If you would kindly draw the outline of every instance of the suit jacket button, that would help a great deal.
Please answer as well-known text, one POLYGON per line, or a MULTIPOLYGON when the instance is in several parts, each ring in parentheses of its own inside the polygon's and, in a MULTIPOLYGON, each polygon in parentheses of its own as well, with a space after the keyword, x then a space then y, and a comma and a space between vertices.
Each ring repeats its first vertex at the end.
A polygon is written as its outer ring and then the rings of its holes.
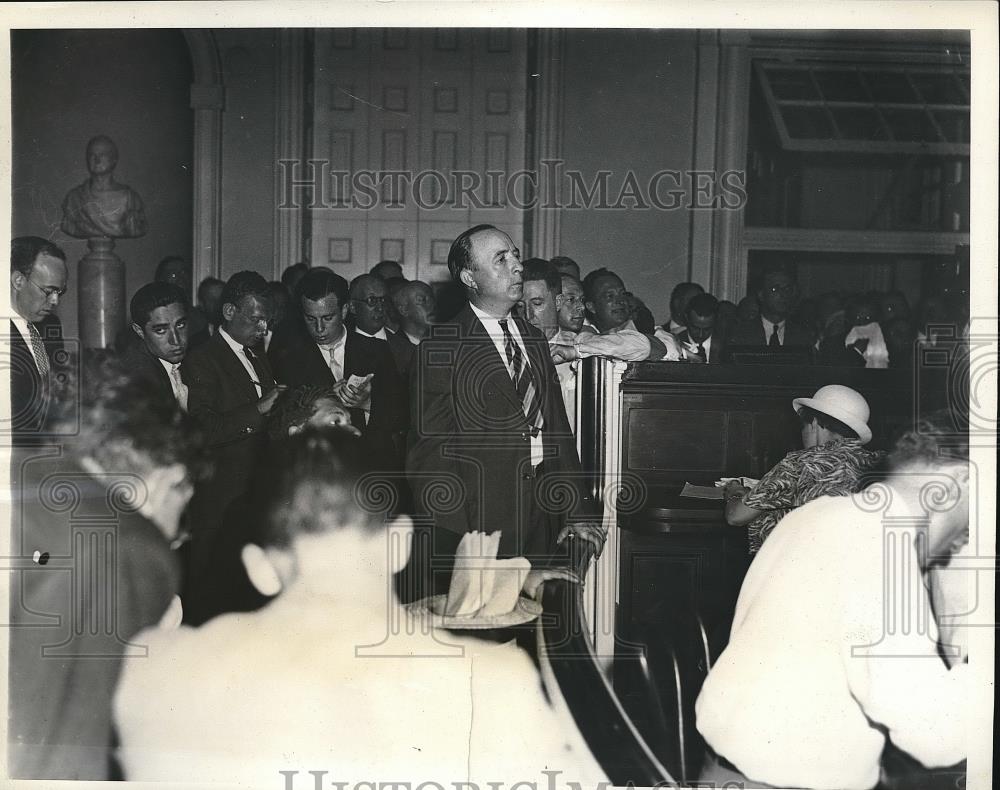
POLYGON ((526 473, 522 474, 522 480, 528 481, 528 480, 532 479, 532 475, 529 473, 526 473))

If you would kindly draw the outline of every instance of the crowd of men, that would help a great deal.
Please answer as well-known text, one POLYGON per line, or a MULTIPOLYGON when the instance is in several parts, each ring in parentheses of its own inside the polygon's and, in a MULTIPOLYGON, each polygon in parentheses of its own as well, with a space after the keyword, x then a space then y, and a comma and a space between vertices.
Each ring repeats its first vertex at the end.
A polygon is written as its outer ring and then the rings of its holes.
MULTIPOLYGON (((54 534, 43 488, 54 459, 39 450, 72 412, 79 428, 59 471, 82 479, 80 498, 98 508, 111 477, 138 473, 143 481, 126 540, 117 546, 116 600, 130 603, 99 650, 108 660, 101 664, 38 661, 45 629, 13 629, 12 677, 18 677, 11 741, 15 776, 104 779, 123 769, 110 759, 112 696, 135 632, 172 616, 200 629, 173 657, 175 669, 211 654, 225 673, 241 655, 233 634, 246 635, 271 672, 289 658, 281 650, 300 628, 287 618, 313 618, 314 629, 346 629, 341 646, 381 636, 368 618, 387 601, 409 603, 448 591, 458 544, 468 532, 500 533, 498 558, 527 557, 534 566, 563 572, 575 540, 601 550, 605 537, 596 504, 584 482, 573 432, 577 360, 589 357, 716 364, 734 347, 804 348, 816 360, 876 367, 899 363, 916 335, 905 299, 898 293, 800 300, 792 271, 768 268, 754 294, 737 305, 716 299, 694 283, 680 283, 671 294, 669 318, 660 325, 618 274, 603 267, 585 275, 569 257, 523 260, 510 235, 483 224, 460 234, 451 245, 447 266, 461 298, 453 315, 437 309, 446 298, 428 283, 406 279, 398 263, 386 260, 349 282, 329 268, 295 264, 275 283, 250 270, 200 283, 192 306, 190 272, 182 258, 166 258, 130 301, 130 324, 112 350, 80 362, 78 377, 55 375, 66 367, 55 310, 70 285, 64 252, 37 236, 13 239, 11 262, 12 427, 15 443, 28 449, 16 483, 39 500, 21 509, 14 554, 22 559, 11 623, 31 626, 38 612, 58 611, 69 590, 38 573, 52 558, 72 556, 66 533, 54 534), (387 553, 378 524, 404 517, 408 548, 402 560, 371 571, 387 553), (340 601, 341 622, 331 621, 298 590, 340 601), (274 598, 285 602, 259 615, 262 631, 225 617, 258 610, 274 598)), ((191 732, 226 732, 226 724, 260 715, 262 702, 225 709, 212 687, 186 682, 196 671, 176 670, 175 714, 189 704, 187 719, 141 709, 140 701, 165 681, 165 664, 150 663, 128 673, 119 711, 126 777, 174 779, 188 742, 177 734, 193 721, 211 723, 191 732)), ((485 733, 477 753, 535 768, 572 754, 582 777, 597 773, 570 723, 553 739, 554 718, 525 752, 523 738, 485 733)), ((279 717, 214 766, 220 776, 235 773, 278 732, 279 717)), ((515 685, 537 687, 533 667, 494 658, 485 661, 515 685)), ((361 703, 331 687, 323 701, 332 707, 361 703)), ((524 691, 536 725, 544 702, 524 691)), ((375 706, 387 727, 395 711, 375 706)), ((273 712, 281 682, 265 707, 273 712)), ((516 702, 509 716, 524 722, 516 702)))

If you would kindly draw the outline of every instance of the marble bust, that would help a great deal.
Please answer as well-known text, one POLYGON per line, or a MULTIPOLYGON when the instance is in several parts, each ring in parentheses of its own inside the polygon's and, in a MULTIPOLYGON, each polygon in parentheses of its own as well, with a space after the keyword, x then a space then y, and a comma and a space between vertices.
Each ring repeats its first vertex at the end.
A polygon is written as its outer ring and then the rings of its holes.
POLYGON ((87 144, 86 159, 90 178, 68 192, 63 202, 62 232, 77 238, 133 238, 146 235, 146 222, 143 203, 140 196, 128 186, 115 181, 113 175, 118 159, 117 146, 109 137, 103 135, 92 138, 87 144))

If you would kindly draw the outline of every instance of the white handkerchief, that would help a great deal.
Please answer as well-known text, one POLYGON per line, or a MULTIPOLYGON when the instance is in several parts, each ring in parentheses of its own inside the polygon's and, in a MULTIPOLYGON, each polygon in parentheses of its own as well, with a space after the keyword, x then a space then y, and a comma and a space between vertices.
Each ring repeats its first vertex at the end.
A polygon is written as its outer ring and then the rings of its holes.
POLYGON ((501 534, 498 530, 493 533, 472 532, 463 536, 458 548, 444 612, 445 616, 470 618, 495 616, 506 614, 514 610, 530 564, 524 557, 496 560, 501 534))

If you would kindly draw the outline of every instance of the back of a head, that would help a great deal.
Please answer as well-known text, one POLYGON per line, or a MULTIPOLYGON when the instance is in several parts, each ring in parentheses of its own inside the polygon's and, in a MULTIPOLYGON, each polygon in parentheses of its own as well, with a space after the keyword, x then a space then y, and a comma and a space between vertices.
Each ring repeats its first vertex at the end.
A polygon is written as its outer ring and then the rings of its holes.
POLYGON ((180 270, 186 272, 188 267, 184 258, 180 256, 172 256, 164 257, 158 264, 154 274, 154 281, 161 282, 166 282, 171 280, 173 272, 180 270))
POLYGON ((225 288, 225 282, 217 278, 209 276, 203 279, 199 285, 197 295, 199 302, 203 304, 207 303, 210 299, 210 294, 212 289, 221 287, 225 288))
POLYGON ((174 304, 180 304, 187 309, 188 305, 187 296, 180 287, 171 283, 158 281, 141 286, 133 296, 130 303, 130 312, 131 320, 141 328, 148 322, 152 312, 158 308, 174 304))
POLYGON ((369 274, 379 277, 384 280, 389 280, 395 278, 400 278, 404 277, 402 268, 399 262, 392 260, 382 260, 371 268, 369 274))
POLYGON ((941 409, 921 417, 912 428, 900 436, 890 453, 889 462, 891 469, 898 470, 916 466, 923 468, 935 468, 952 464, 969 462, 968 423, 956 409, 941 409))
POLYGON ((560 274, 567 274, 572 276, 579 280, 580 278, 580 268, 578 263, 570 257, 561 255, 552 257, 551 262, 560 274))
POLYGON ((693 282, 682 282, 677 284, 671 292, 670 303, 672 315, 675 319, 682 318, 688 302, 697 295, 705 293, 702 286, 693 282))
POLYGON ((309 271, 309 267, 303 262, 298 262, 289 266, 282 272, 280 280, 292 293, 301 278, 309 271))
POLYGON ((308 427, 288 438, 285 452, 263 478, 267 484, 257 492, 268 515, 261 540, 262 545, 283 548, 291 546, 299 535, 315 535, 351 529, 359 529, 372 534, 384 528, 384 511, 379 506, 379 492, 371 490, 377 485, 364 461, 366 455, 358 439, 346 430, 335 428, 308 427))
POLYGON ((543 281, 551 293, 558 294, 562 292, 562 276, 556 267, 550 262, 540 258, 530 258, 522 263, 522 278, 523 282, 534 281, 543 281))

